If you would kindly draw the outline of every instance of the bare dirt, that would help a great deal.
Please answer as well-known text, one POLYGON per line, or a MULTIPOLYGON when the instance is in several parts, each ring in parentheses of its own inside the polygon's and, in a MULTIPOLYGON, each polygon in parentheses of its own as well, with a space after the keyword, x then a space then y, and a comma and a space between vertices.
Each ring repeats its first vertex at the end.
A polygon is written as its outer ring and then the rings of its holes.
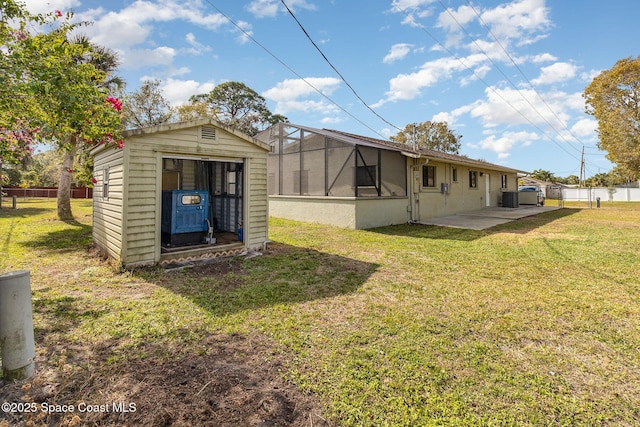
POLYGON ((256 333, 248 336, 242 335, 207 336, 202 340, 207 354, 173 358, 168 353, 176 350, 160 348, 156 344, 135 348, 141 357, 127 359, 126 364, 108 360, 110 343, 91 349, 73 347, 64 352, 68 357, 54 366, 40 359, 36 375, 28 381, 20 383, 0 384, 0 402, 31 402, 32 413, 0 412, 0 426, 80 426, 89 425, 108 426, 285 426, 328 426, 332 424, 322 417, 323 409, 317 398, 302 391, 286 380, 284 361, 267 338, 256 333))

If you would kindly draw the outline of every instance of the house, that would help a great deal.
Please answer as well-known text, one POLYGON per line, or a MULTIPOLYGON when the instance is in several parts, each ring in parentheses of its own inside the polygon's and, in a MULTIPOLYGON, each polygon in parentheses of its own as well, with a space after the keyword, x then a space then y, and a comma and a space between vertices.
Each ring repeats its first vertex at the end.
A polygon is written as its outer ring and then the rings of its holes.
POLYGON ((125 148, 101 146, 93 148, 95 185, 93 203, 93 238, 96 245, 107 255, 126 267, 169 262, 173 260, 234 254, 249 249, 261 249, 268 237, 267 165, 268 145, 211 119, 196 120, 125 131, 125 148))
POLYGON ((272 147, 268 165, 269 212, 271 216, 310 222, 330 224, 357 229, 363 229, 422 220, 434 217, 476 210, 486 207, 501 206, 504 192, 518 192, 518 175, 521 171, 462 156, 416 148, 410 146, 333 130, 319 129, 281 122, 255 136, 272 147))

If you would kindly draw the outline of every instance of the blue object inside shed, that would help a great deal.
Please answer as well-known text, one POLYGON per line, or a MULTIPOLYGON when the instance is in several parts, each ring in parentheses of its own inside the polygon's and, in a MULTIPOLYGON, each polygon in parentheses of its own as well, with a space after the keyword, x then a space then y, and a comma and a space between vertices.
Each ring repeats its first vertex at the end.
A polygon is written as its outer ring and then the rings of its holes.
POLYGON ((166 246, 178 246, 202 243, 208 229, 208 225, 207 221, 209 213, 209 195, 207 190, 168 190, 163 192, 162 199, 162 216, 161 220, 162 244, 166 246))

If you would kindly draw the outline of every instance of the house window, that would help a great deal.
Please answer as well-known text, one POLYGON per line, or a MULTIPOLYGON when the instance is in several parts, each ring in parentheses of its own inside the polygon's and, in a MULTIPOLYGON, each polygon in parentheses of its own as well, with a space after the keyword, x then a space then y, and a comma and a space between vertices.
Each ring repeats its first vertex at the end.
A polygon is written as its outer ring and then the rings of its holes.
POLYGON ((452 170, 452 182, 458 182, 458 172, 457 168, 453 167, 452 170))
POLYGON ((376 184, 376 166, 374 165, 372 166, 358 166, 357 168, 356 181, 356 185, 360 187, 374 187, 376 184))
POLYGON ((478 172, 476 171, 469 171, 469 187, 472 188, 476 188, 478 187, 477 176, 478 172))
POLYGON ((105 168, 104 170, 103 168, 103 177, 102 196, 103 200, 108 200, 109 194, 109 168, 105 168))
POLYGON ((507 175, 502 175, 501 178, 502 179, 501 188, 505 189, 509 187, 508 186, 507 175))
POLYGON ((422 171, 422 187, 429 187, 434 188, 436 185, 436 166, 428 166, 424 165, 422 171))

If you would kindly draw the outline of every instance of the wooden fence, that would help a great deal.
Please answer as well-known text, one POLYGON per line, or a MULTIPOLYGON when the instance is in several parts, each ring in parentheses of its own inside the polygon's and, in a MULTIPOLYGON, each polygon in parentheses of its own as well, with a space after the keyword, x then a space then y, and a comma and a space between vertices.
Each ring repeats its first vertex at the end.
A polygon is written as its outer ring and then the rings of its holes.
MULTIPOLYGON (((57 187, 33 187, 29 188, 13 187, 6 187, 2 187, 3 196, 12 197, 12 196, 28 198, 57 198, 57 187)), ((93 197, 93 187, 74 187, 72 190, 71 197, 77 199, 89 199, 93 197)))

